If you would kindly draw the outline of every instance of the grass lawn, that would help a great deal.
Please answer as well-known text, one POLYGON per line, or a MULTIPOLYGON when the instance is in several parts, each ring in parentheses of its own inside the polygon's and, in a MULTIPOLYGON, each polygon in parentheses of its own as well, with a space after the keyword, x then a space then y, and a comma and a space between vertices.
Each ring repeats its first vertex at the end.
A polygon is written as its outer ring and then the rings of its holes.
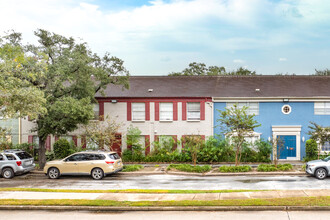
POLYGON ((44 205, 51 206, 106 206, 129 207, 149 207, 184 206, 330 206, 330 196, 326 197, 310 197, 288 198, 264 199, 257 199, 235 200, 224 200, 202 201, 191 201, 193 200, 185 201, 140 201, 136 202, 126 201, 120 202, 122 201, 100 200, 69 200, 65 199, 61 200, 26 200, 8 199, 4 199, 0 200, 0 205, 33 205, 40 206, 44 205))

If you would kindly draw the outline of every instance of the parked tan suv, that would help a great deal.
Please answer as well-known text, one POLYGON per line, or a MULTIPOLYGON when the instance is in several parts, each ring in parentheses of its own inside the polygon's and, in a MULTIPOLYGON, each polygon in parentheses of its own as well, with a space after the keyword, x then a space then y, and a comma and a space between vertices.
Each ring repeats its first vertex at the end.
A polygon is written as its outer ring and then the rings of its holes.
POLYGON ((105 176, 111 174, 121 171, 123 168, 122 160, 116 152, 112 152, 96 151, 85 151, 83 152, 75 153, 61 160, 58 160, 47 162, 44 168, 44 173, 51 179, 56 179, 63 175, 91 175, 93 179, 100 180, 105 176))

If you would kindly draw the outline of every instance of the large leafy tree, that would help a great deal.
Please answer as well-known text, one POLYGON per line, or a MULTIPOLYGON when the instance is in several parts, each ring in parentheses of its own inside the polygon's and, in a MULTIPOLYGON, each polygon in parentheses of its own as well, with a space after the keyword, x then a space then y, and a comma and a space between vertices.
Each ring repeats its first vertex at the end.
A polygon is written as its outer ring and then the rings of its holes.
POLYGON ((47 68, 45 63, 40 61, 45 61, 45 56, 42 54, 30 55, 32 54, 26 54, 20 42, 21 38, 21 35, 16 33, 10 33, 4 37, 0 37, 0 113, 2 117, 9 118, 22 117, 26 116, 35 117, 39 114, 43 114, 47 111, 44 106, 45 102, 44 93, 33 85, 32 81, 43 76, 45 73, 47 68))
POLYGON ((324 76, 330 76, 330 69, 319 70, 315 69, 315 75, 324 76))
POLYGON ((96 92, 101 92, 110 84, 118 84, 128 88, 128 72, 123 65, 123 61, 118 58, 111 56, 107 53, 102 57, 92 52, 85 42, 77 42, 71 37, 69 38, 40 29, 35 31, 35 35, 38 39, 39 44, 21 46, 24 50, 24 54, 29 54, 36 59, 34 66, 44 64, 46 65, 46 71, 36 77, 26 77, 22 75, 17 76, 17 78, 26 80, 31 83, 37 88, 44 93, 46 100, 45 107, 48 111, 43 114, 39 114, 34 118, 36 123, 35 131, 38 133, 39 141, 39 164, 42 169, 46 161, 45 154, 45 143, 48 135, 55 135, 59 136, 75 130, 81 124, 87 124, 93 117, 93 108, 92 103, 95 102, 94 97, 96 92), (40 54, 43 55, 41 60, 40 54))
POLYGON ((189 64, 189 66, 180 72, 173 72, 168 75, 171 76, 207 76, 226 75, 256 75, 256 71, 251 71, 242 67, 238 68, 237 70, 231 71, 226 71, 225 67, 219 66, 211 66, 207 67, 204 63, 200 63, 194 62, 189 64))
POLYGON ((240 163, 241 157, 241 152, 243 144, 245 141, 245 137, 248 137, 252 135, 255 128, 261 126, 258 122, 254 119, 255 115, 249 115, 247 112, 248 107, 244 106, 240 108, 236 105, 232 106, 234 107, 229 108, 225 108, 225 111, 217 110, 221 116, 217 120, 222 131, 224 135, 230 139, 236 150, 235 163, 237 167, 240 163))

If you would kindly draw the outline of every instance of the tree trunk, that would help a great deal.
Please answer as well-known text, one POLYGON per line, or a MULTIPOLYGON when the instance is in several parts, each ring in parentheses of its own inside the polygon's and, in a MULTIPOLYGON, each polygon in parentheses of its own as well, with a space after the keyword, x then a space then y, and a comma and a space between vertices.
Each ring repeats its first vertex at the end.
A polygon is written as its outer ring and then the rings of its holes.
POLYGON ((235 166, 238 166, 239 164, 239 154, 240 150, 238 144, 236 147, 235 163, 235 166))
POLYGON ((40 169, 43 169, 46 163, 46 157, 45 152, 46 154, 46 149, 45 144, 46 140, 42 139, 44 138, 39 137, 39 143, 38 156, 38 160, 40 169))

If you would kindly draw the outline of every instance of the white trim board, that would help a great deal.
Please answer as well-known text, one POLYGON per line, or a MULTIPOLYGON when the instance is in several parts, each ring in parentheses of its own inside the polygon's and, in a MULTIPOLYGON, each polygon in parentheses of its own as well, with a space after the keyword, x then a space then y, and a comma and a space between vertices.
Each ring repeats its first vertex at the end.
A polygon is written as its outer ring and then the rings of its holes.
POLYGON ((282 102, 286 103, 293 102, 328 102, 330 101, 330 97, 263 97, 265 98, 261 97, 212 97, 212 101, 215 102, 282 102), (284 101, 284 99, 286 99, 289 101, 284 101))
POLYGON ((282 135, 295 135, 296 137, 296 157, 290 157, 285 160, 300 160, 301 150, 301 144, 300 146, 301 140, 301 125, 293 125, 285 126, 275 125, 277 126, 272 126, 273 138, 274 139, 276 139, 277 136, 282 135))

